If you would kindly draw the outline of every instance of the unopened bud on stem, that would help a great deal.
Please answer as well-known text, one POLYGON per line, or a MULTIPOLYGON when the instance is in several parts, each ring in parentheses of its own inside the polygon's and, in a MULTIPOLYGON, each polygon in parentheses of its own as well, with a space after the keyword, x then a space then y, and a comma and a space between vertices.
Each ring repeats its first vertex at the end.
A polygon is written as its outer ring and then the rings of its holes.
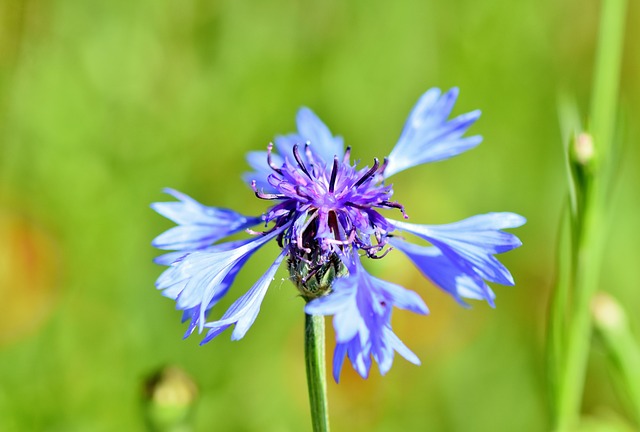
POLYGON ((592 136, 588 133, 582 132, 575 137, 573 149, 573 156, 576 162, 581 165, 588 165, 593 159, 595 154, 595 150, 592 136))
POLYGON ((591 309, 595 326, 601 328, 612 331, 617 330, 626 325, 626 316, 623 309, 621 307, 609 294, 603 292, 599 292, 594 295, 591 304, 591 309))

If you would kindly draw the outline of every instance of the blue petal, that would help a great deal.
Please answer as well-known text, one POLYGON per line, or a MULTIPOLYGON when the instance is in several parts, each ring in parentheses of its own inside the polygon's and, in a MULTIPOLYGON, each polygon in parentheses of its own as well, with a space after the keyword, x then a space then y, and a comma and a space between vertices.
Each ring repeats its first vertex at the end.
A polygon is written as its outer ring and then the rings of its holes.
POLYGON ((165 217, 180 225, 195 224, 221 224, 225 221, 236 220, 240 215, 232 210, 214 207, 206 207, 187 195, 170 188, 165 188, 163 191, 168 194, 179 200, 178 202, 161 202, 151 204, 152 208, 165 217))
MULTIPOLYGON (((268 182, 268 177, 274 172, 268 163, 268 153, 265 151, 254 151, 246 154, 246 159, 249 164, 255 171, 251 172, 247 172, 242 175, 242 180, 250 186, 254 180, 258 189, 268 193, 274 193, 278 191, 268 182)), ((280 166, 284 163, 284 159, 280 156, 272 152, 271 155, 272 161, 276 166, 280 166)))
POLYGON ((455 156, 476 146, 483 140, 479 135, 465 138, 461 137, 467 130, 480 116, 480 111, 476 110, 459 116, 451 120, 447 121, 458 95, 458 88, 453 88, 442 96, 439 88, 432 88, 421 97, 411 112, 400 137, 388 158, 388 164, 384 173, 385 179, 408 168, 421 164, 445 159, 455 156))
MULTIPOLYGON (((297 134, 288 134, 286 135, 280 135, 275 137, 274 140, 275 146, 279 154, 283 158, 291 158, 293 153, 293 149, 295 145, 303 147, 310 138, 304 138, 297 134)), ((305 163, 308 163, 306 156, 304 152, 301 152, 300 155, 305 163)))
POLYGON ((347 342, 355 337, 359 330, 362 323, 355 299, 356 291, 355 287, 351 281, 346 281, 347 278, 340 278, 334 284, 333 291, 330 295, 318 298, 306 305, 305 312, 312 315, 334 315, 334 326, 336 329, 336 338, 339 343, 343 342, 347 342), (343 283, 347 285, 342 287, 343 283))
POLYGON ((161 265, 168 266, 180 259, 190 252, 182 251, 176 251, 174 252, 168 252, 153 259, 154 263, 161 265))
POLYGON ((315 155, 319 156, 321 160, 327 164, 332 163, 335 156, 342 158, 344 154, 343 145, 343 141, 341 137, 334 137, 328 128, 309 108, 304 107, 298 110, 296 119, 299 135, 306 140, 310 141, 312 150, 315 155))
POLYGON ((207 335, 201 344, 208 342, 231 325, 236 325, 232 334, 232 340, 238 340, 244 337, 256 318, 267 290, 278 268, 286 255, 287 251, 285 248, 267 271, 254 285, 250 290, 237 300, 231 306, 225 313, 220 320, 204 324, 210 329, 207 335))
POLYGON ((337 343, 334 351, 333 362, 333 376, 336 383, 339 383, 339 380, 344 360, 347 354, 347 344, 337 343))
POLYGON ((494 302, 495 294, 480 277, 473 272, 471 274, 467 274, 454 263, 450 260, 437 248, 433 246, 429 247, 420 246, 409 243, 396 238, 392 238, 388 240, 392 246, 405 253, 421 272, 435 284, 451 295, 460 303, 467 308, 468 304, 464 302, 463 298, 486 300, 490 305, 494 306, 494 302))
MULTIPOLYGON (((335 155, 341 158, 344 154, 342 138, 333 136, 327 126, 309 109, 303 107, 298 111, 296 120, 298 129, 298 133, 276 136, 274 140, 276 152, 271 154, 273 165, 280 167, 287 159, 293 160, 293 149, 296 144, 301 147, 299 154, 301 160, 305 165, 320 164, 326 165, 332 162, 335 155), (307 143, 310 143, 310 148, 315 157, 312 162, 307 156, 306 152, 302 150, 307 143)), ((268 181, 268 176, 273 173, 267 161, 267 152, 249 152, 246 157, 249 164, 255 171, 243 174, 243 180, 250 185, 254 180, 259 190, 269 193, 273 193, 277 191, 268 181)))
MULTIPOLYGON (((179 225, 168 230, 155 238, 152 243, 154 247, 167 250, 196 250, 205 248, 217 241, 227 236, 229 226, 221 227, 216 227, 201 225, 179 225)), ((247 228, 242 225, 242 229, 247 228)))
POLYGON ((334 358, 334 378, 338 381, 340 371, 346 353, 355 369, 364 379, 368 376, 372 358, 378 363, 381 373, 386 373, 392 365, 395 350, 414 361, 416 357, 394 337, 389 337, 392 333, 390 323, 391 312, 394 306, 422 314, 427 314, 428 310, 421 298, 413 292, 394 284, 370 276, 362 267, 357 257, 351 261, 347 261, 350 275, 337 279, 334 283, 332 292, 327 296, 316 299, 306 305, 305 312, 309 314, 326 315, 334 315, 333 321, 337 343, 334 358))
MULTIPOLYGON (((216 304, 226 295, 240 270, 244 265, 250 256, 247 256, 234 265, 234 266, 224 278, 221 283, 214 296, 210 301, 205 310, 205 317, 212 308, 216 304)), ((182 321, 185 322, 188 318, 190 321, 189 325, 184 335, 185 338, 192 334, 196 327, 200 327, 201 319, 201 305, 185 310, 182 321)))
POLYGON ((384 292, 386 297, 391 300, 392 304, 400 309, 408 310, 415 313, 425 315, 429 313, 429 311, 426 305, 417 293, 406 289, 398 285, 379 279, 371 277, 375 284, 384 292))
POLYGON ((372 362, 370 350, 371 352, 370 341, 365 346, 360 338, 355 338, 347 344, 347 354, 354 368, 362 378, 367 379, 368 377, 372 362))
POLYGON ((442 255, 434 255, 430 250, 408 247, 403 243, 392 240, 393 243, 410 257, 426 275, 448 292, 460 294, 458 283, 462 286, 466 294, 473 293, 491 302, 493 298, 489 291, 485 288, 482 279, 505 285, 514 285, 513 278, 509 272, 493 255, 511 250, 521 245, 520 240, 514 235, 499 230, 505 228, 515 228, 525 223, 525 218, 514 213, 490 213, 472 217, 455 223, 444 225, 417 225, 399 221, 389 220, 397 229, 412 233, 428 241, 440 251, 442 255), (439 264, 441 271, 429 269, 439 264), (466 275, 466 278, 458 279, 461 275, 466 275), (479 294, 484 291, 484 295, 479 294))
POLYGON ((420 365, 421 363, 419 359, 392 331, 390 327, 386 327, 384 330, 385 332, 385 336, 389 342, 392 348, 408 361, 416 365, 420 365))
POLYGON ((187 310, 200 305, 199 327, 201 332, 203 328, 206 310, 206 306, 228 288, 225 282, 230 274, 237 272, 242 265, 256 250, 288 228, 288 223, 260 237, 238 242, 231 242, 231 247, 226 244, 212 247, 204 251, 198 251, 190 253, 180 260, 171 265, 158 279, 156 283, 157 287, 170 293, 170 297, 174 298, 178 309, 187 310))
POLYGON ((164 190, 181 201, 175 202, 160 202, 152 204, 152 208, 162 215, 176 222, 178 226, 170 229, 154 239, 152 245, 160 249, 171 250, 196 250, 205 248, 223 238, 260 223, 262 219, 255 217, 248 217, 228 209, 204 206, 186 195, 180 193, 171 189, 164 190))

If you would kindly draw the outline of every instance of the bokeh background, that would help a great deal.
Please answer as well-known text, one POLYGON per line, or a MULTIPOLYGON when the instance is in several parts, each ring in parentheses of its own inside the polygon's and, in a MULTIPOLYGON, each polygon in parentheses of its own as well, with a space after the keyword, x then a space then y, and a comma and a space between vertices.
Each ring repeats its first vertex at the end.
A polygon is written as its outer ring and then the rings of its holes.
MULTIPOLYGON (((482 146, 453 159, 413 169, 393 177, 396 196, 416 223, 446 223, 489 211, 513 211, 527 216, 529 224, 515 231, 525 245, 502 259, 516 277, 516 287, 496 287, 497 309, 478 303, 464 310, 426 280, 397 252, 369 266, 371 273, 418 291, 432 309, 428 318, 400 312, 393 317, 396 332, 424 362, 418 368, 398 357, 389 375, 362 380, 345 364, 341 384, 329 383, 332 425, 336 431, 543 431, 549 424, 544 364, 545 309, 554 276, 557 227, 566 191, 557 104, 559 93, 570 94, 587 113, 599 9, 599 1, 343 1, 276 0, 272 1, 141 0, 137 1, 1 0, 0 11, 0 431, 85 431, 146 430, 145 382, 162 366, 176 366, 190 376, 198 390, 189 419, 193 431, 294 431, 310 429, 302 348, 303 303, 282 269, 269 291, 256 323, 242 342, 230 342, 228 332, 201 348, 197 335, 184 341, 180 313, 153 286, 162 269, 152 263, 151 239, 173 225, 149 209, 150 202, 169 199, 160 190, 170 185, 205 203, 259 215, 265 207, 240 179, 247 151, 263 149, 275 134, 294 131, 294 114, 300 105, 310 106, 367 163, 390 152, 414 103, 428 87, 461 87, 456 113, 482 108, 483 116, 471 131, 485 136, 482 146)), ((637 121, 640 110, 640 3, 630 1, 621 89, 626 130, 601 287, 615 294, 631 312, 640 308, 638 260, 639 162, 637 121)), ((591 418, 627 418, 610 384, 606 359, 596 343, 590 364, 583 411, 591 418)), ((277 247, 271 244, 252 259, 215 315, 247 289, 272 261, 277 247)), ((632 325, 637 332, 640 320, 632 312, 632 325)))

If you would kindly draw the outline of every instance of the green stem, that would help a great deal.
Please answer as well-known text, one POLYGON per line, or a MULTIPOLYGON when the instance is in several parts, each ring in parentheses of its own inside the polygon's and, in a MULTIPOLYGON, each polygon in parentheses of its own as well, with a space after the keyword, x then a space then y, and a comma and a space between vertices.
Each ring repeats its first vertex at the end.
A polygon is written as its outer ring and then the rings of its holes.
POLYGON ((613 140, 617 107, 624 33, 626 13, 626 0, 602 0, 600 26, 592 92, 592 97, 590 115, 590 130, 600 154, 603 158, 608 156, 613 140))
POLYGON ((598 286, 605 234, 608 184, 613 173, 610 168, 612 143, 614 136, 624 31, 626 0, 603 0, 597 48, 589 127, 595 149, 595 158, 586 175, 577 185, 580 201, 574 221, 574 244, 572 252, 574 264, 572 309, 568 327, 567 342, 559 378, 555 430, 565 432, 575 427, 579 416, 589 349, 592 324, 589 307, 592 297, 598 286))
POLYGON ((591 334, 591 322, 589 306, 593 295, 599 285, 599 278, 601 255, 601 236, 599 218, 599 209, 591 201, 584 208, 582 229, 575 252, 576 261, 574 293, 572 306, 573 312, 568 330, 566 350, 558 390, 556 431, 563 431, 573 430, 578 418, 583 391, 585 374, 591 334))
POLYGON ((547 347, 547 368, 550 387, 550 401, 552 409, 555 409, 558 398, 559 377, 561 377, 562 363, 566 341, 566 334, 567 306, 569 302, 572 285, 572 264, 568 255, 570 236, 569 222, 571 210, 570 203, 564 211, 558 231, 557 254, 557 270, 555 288, 552 292, 548 312, 549 318, 546 337, 547 347))
POLYGON ((325 344, 325 328, 323 316, 305 314, 305 350, 306 370, 311 412, 313 432, 329 432, 328 406, 326 387, 325 344))
POLYGON ((547 344, 547 367, 549 382, 550 405, 555 418, 557 414, 556 408, 559 397, 559 381, 565 356, 568 317, 567 313, 573 289, 575 270, 575 261, 571 254, 574 249, 575 236, 574 227, 578 211, 578 185, 574 177, 572 144, 575 145, 576 131, 583 130, 580 120, 580 113, 575 102, 562 94, 558 101, 558 109, 562 139, 564 146, 564 157, 569 193, 569 199, 560 219, 556 248, 557 252, 557 268, 555 288, 552 292, 548 311, 547 344))

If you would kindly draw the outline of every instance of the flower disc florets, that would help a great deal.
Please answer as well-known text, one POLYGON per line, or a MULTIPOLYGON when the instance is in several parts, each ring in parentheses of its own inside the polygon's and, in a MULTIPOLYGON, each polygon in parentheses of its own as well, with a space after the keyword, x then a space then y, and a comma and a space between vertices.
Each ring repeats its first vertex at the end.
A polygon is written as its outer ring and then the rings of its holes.
POLYGON ((252 186, 257 198, 282 201, 268 210, 264 217, 266 223, 275 222, 275 227, 290 226, 278 236, 278 244, 289 249, 289 273, 306 300, 310 300, 328 293, 335 278, 346 274, 346 269, 339 257, 349 250, 363 250, 371 259, 384 256, 387 236, 392 227, 374 208, 397 208, 405 212, 400 204, 390 201, 393 191, 391 186, 382 184, 385 163, 381 164, 375 158, 373 166, 360 169, 350 163, 350 148, 347 148, 341 160, 336 155, 330 165, 313 155, 310 144, 306 143, 302 154, 300 144, 293 145, 291 155, 286 156, 281 164, 274 163, 272 156, 273 144, 268 145, 267 162, 272 172, 266 180, 273 189, 272 193, 261 192, 253 181, 252 186))

